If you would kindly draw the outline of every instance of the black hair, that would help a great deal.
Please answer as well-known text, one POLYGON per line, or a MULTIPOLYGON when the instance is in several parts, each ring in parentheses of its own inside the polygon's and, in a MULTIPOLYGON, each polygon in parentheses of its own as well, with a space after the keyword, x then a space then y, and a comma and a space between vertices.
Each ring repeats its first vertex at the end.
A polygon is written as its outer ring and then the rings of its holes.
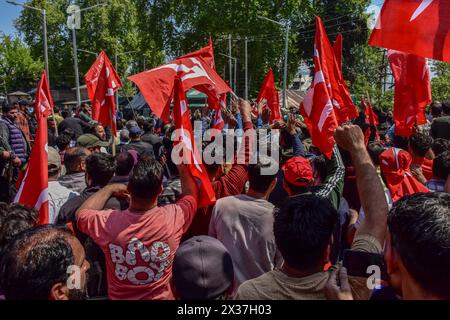
POLYGON ((67 128, 60 134, 63 134, 69 136, 72 140, 76 140, 76 132, 71 128, 67 128))
POLYGON ((153 123, 151 121, 147 120, 145 120, 142 125, 143 130, 145 133, 149 132, 153 132, 152 131, 154 127, 153 123))
POLYGON ((56 139, 56 145, 60 151, 64 151, 67 147, 69 147, 71 140, 71 136, 70 136, 66 134, 60 134, 56 139))
POLYGON ((381 143, 377 142, 372 142, 368 145, 367 149, 370 156, 375 166, 379 166, 380 164, 379 158, 382 153, 386 150, 381 143))
POLYGON ((155 199, 158 194, 161 190, 162 183, 164 171, 162 166, 157 160, 149 158, 141 159, 131 172, 128 186, 132 196, 143 199, 155 199))
POLYGON ((330 244, 333 231, 338 220, 338 214, 336 210, 327 199, 321 198, 313 194, 307 194, 296 197, 289 198, 284 206, 275 210, 274 232, 276 244, 280 251, 285 261, 289 266, 298 270, 306 270, 318 267, 322 260, 325 251, 330 244))
POLYGON ((277 177, 277 173, 270 175, 263 174, 263 170, 271 167, 271 161, 268 157, 266 162, 265 159, 260 159, 257 164, 253 164, 249 165, 248 174, 249 185, 251 190, 261 193, 265 193, 276 178, 277 177))
POLYGON ((402 150, 408 151, 408 148, 409 142, 408 138, 396 135, 395 134, 393 141, 394 147, 400 149, 404 149, 402 150))
POLYGON ((51 289, 57 283, 66 282, 69 276, 68 272, 68 268, 75 263, 74 253, 69 242, 71 235, 70 230, 65 227, 47 225, 28 230, 20 234, 9 243, 4 251, 0 265, 0 272, 1 286, 4 291, 7 300, 48 300, 51 289))
POLYGON ((102 187, 107 185, 113 176, 115 172, 116 168, 115 160, 113 156, 108 154, 100 153, 95 153, 86 158, 86 171, 92 180, 93 186, 98 186, 102 187))
POLYGON ((55 105, 53 109, 54 113, 59 113, 60 111, 60 110, 59 106, 55 105))
POLYGON ((93 123, 90 128, 90 133, 94 135, 96 135, 96 132, 97 128, 101 126, 102 127, 104 126, 100 123, 93 123))
POLYGON ((76 169, 75 169, 78 164, 84 160, 86 160, 88 154, 88 150, 86 148, 80 147, 75 147, 67 150, 64 155, 64 164, 66 168, 66 174, 69 174, 76 173, 76 169))
POLYGON ((395 203, 388 217, 388 225, 391 236, 393 247, 400 257, 408 272, 422 288, 446 299, 450 299, 450 276, 448 272, 450 268, 450 195, 445 193, 416 193, 416 194, 404 197, 395 203))
POLYGON ((5 103, 2 107, 2 111, 3 113, 7 113, 14 109, 18 109, 18 106, 13 104, 9 104, 5 103))
POLYGON ((65 110, 61 111, 61 115, 65 120, 68 116, 69 118, 69 111, 65 110))
POLYGON ((420 157, 424 157, 431 148, 433 141, 433 139, 428 135, 420 133, 415 133, 409 137, 409 145, 412 150, 412 152, 416 155, 420 157))
POLYGON ((443 153, 447 151, 450 151, 450 141, 445 139, 439 138, 433 140, 432 148, 433 152, 436 157, 443 153))
POLYGON ((312 161, 312 167, 315 173, 319 173, 318 174, 322 182, 324 182, 326 178, 327 174, 327 164, 325 156, 322 153, 322 155, 314 157, 312 161))
POLYGON ((433 117, 440 117, 442 114, 442 104, 439 102, 432 102, 430 106, 430 110, 433 117))
POLYGON ((450 151, 446 151, 434 159, 433 164, 433 175, 437 178, 442 180, 446 180, 448 177, 450 173, 450 151))
POLYGON ((445 100, 447 101, 442 102, 442 109, 444 114, 446 115, 450 115, 450 100, 445 100))
POLYGON ((115 158, 116 164, 116 169, 115 174, 118 176, 128 176, 132 170, 134 165, 134 159, 132 155, 128 152, 123 152, 116 155, 116 160, 115 158))
POLYGON ((0 203, 0 256, 3 249, 11 240, 16 235, 37 225, 39 219, 37 211, 34 209, 26 207, 20 204, 10 204, 0 203))

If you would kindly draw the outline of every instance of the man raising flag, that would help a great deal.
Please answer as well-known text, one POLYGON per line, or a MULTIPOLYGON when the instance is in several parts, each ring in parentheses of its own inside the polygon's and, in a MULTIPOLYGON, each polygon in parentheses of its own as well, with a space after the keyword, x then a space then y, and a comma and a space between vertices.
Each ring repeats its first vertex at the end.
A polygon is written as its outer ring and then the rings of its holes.
POLYGON ((53 101, 50 92, 46 71, 44 71, 36 92, 35 111, 37 122, 37 128, 34 145, 32 150, 27 169, 19 190, 16 196, 15 202, 34 208, 39 212, 39 224, 49 224, 48 170, 48 131, 47 120, 53 109, 53 101))
POLYGON ((117 133, 116 124, 116 107, 114 97, 115 92, 122 86, 120 78, 111 63, 105 52, 102 50, 97 59, 85 76, 85 80, 88 94, 92 104, 92 119, 99 122, 105 127, 111 127, 114 137, 117 133))

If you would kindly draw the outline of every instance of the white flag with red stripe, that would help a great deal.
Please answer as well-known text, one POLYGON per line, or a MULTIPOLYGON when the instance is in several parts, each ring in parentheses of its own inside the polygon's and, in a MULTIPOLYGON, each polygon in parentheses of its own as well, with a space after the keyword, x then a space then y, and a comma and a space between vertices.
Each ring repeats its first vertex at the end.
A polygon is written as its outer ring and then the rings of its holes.
POLYGON ((48 187, 48 132, 47 119, 53 108, 53 102, 50 91, 46 72, 44 71, 36 92, 35 111, 37 122, 37 128, 34 146, 33 145, 27 169, 16 197, 15 202, 36 209, 39 213, 39 224, 49 224, 48 187))

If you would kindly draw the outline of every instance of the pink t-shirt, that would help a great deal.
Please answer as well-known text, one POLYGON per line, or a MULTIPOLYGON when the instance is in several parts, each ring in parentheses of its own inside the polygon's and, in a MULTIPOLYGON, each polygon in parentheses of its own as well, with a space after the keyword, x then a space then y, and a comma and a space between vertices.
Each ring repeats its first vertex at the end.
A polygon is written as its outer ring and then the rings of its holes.
POLYGON ((117 211, 109 210, 105 211, 83 210, 79 212, 77 223, 78 229, 92 238, 100 247, 105 255, 107 273, 109 298, 115 300, 170 300, 174 298, 169 282, 172 275, 172 263, 181 238, 191 223, 197 208, 197 200, 191 196, 184 196, 176 204, 162 207, 157 207, 143 214, 136 214, 129 211, 117 211))

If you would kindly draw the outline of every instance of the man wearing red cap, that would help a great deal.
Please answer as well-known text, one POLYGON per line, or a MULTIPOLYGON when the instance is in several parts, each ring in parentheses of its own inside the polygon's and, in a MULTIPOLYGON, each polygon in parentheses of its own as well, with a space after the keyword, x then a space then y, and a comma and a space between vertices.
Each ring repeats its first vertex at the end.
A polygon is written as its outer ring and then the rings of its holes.
POLYGON ((310 161, 303 157, 294 157, 287 161, 285 165, 282 168, 284 181, 283 182, 283 186, 290 198, 307 193, 312 193, 322 198, 328 199, 337 210, 338 210, 343 190, 345 170, 338 148, 335 146, 332 160, 327 162, 327 172, 325 180, 315 179, 313 169, 310 161))

